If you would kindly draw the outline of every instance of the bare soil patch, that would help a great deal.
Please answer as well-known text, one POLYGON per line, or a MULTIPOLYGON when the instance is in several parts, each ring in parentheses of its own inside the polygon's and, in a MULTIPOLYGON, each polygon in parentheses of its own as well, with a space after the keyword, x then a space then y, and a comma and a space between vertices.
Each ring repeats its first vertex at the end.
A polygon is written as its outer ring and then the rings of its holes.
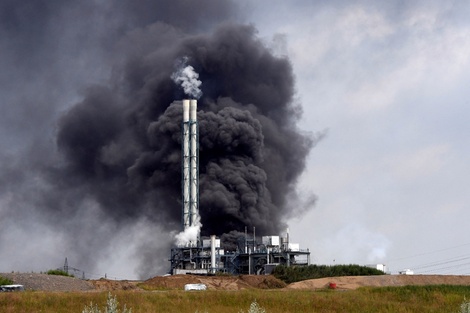
POLYGON ((305 289, 312 290, 326 288, 330 287, 330 283, 336 284, 336 288, 341 290, 351 290, 366 286, 376 287, 395 286, 418 285, 465 285, 470 286, 470 276, 437 275, 380 275, 378 276, 351 276, 327 278, 315 279, 307 280, 290 284, 285 288, 290 289, 305 289))
POLYGON ((415 285, 465 285, 470 286, 470 276, 434 275, 391 275, 369 276, 350 276, 314 279, 293 283, 288 285, 271 275, 210 276, 186 275, 158 276, 145 281, 113 280, 104 279, 94 280, 83 280, 76 278, 52 275, 32 273, 0 273, 1 276, 11 279, 16 284, 23 284, 27 290, 64 292, 73 291, 113 291, 117 290, 142 291, 147 289, 160 290, 176 289, 183 290, 185 284, 201 283, 206 285, 209 290, 234 290, 257 289, 299 289, 314 290, 328 288, 332 282, 336 285, 336 289, 343 290, 351 290, 366 286, 377 287, 415 285))
POLYGON ((123 290, 136 291, 143 290, 137 285, 141 282, 140 281, 118 280, 98 279, 100 280, 90 280, 89 282, 93 285, 95 290, 100 291, 108 291, 123 290))
POLYGON ((187 275, 172 275, 174 276, 154 277, 144 282, 143 284, 153 289, 183 289, 185 284, 192 284, 201 283, 206 285, 209 290, 238 290, 254 288, 261 289, 285 288, 286 284, 273 276, 269 275, 266 276, 262 275, 258 276, 254 275, 226 276, 209 276, 187 275))

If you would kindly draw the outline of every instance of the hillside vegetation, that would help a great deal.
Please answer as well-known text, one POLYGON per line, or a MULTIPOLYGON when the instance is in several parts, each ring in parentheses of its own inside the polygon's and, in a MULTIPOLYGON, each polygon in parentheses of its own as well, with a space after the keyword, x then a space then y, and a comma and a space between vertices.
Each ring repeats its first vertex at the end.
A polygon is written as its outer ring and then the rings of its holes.
POLYGON ((58 269, 54 269, 56 270, 51 270, 47 271, 46 275, 55 275, 62 276, 73 277, 75 276, 68 273, 65 271, 58 269))
POLYGON ((0 276, 0 285, 8 285, 13 284, 13 281, 10 279, 0 276))
POLYGON ((336 265, 332 266, 324 265, 294 266, 289 267, 285 266, 277 266, 272 273, 275 277, 289 284, 290 283, 311 279, 330 277, 349 276, 361 276, 380 275, 384 275, 384 272, 373 268, 352 264, 350 265, 336 265))

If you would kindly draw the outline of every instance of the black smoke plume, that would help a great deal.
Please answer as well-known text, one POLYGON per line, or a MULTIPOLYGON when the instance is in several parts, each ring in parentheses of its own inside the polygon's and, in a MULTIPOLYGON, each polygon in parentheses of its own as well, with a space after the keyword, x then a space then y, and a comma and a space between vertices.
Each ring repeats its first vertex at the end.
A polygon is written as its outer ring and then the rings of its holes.
MULTIPOLYGON (((286 57, 276 57, 257 36, 255 27, 230 23, 219 25, 219 19, 233 17, 230 2, 204 1, 218 9, 209 19, 210 11, 195 15, 191 2, 181 1, 181 12, 169 9, 163 3, 123 1, 117 8, 101 7, 103 13, 115 13, 121 23, 117 26, 107 23, 106 34, 94 39, 102 45, 98 53, 106 66, 113 69, 110 80, 99 78, 92 86, 81 81, 82 98, 59 115, 53 110, 57 125, 55 142, 58 153, 52 157, 44 150, 31 146, 29 152, 36 155, 35 162, 29 163, 29 157, 2 165, 2 172, 12 176, 19 189, 35 191, 22 198, 25 204, 18 214, 29 210, 47 218, 46 224, 54 228, 66 243, 73 245, 77 261, 93 269, 94 259, 106 258, 123 232, 144 232, 138 239, 139 274, 145 276, 167 268, 166 260, 172 236, 162 235, 181 231, 181 131, 183 90, 171 79, 175 62, 184 59, 199 73, 203 95, 198 102, 198 115, 200 135, 200 211, 203 235, 216 235, 228 237, 248 226, 256 228, 258 234, 275 235, 285 228, 285 219, 298 214, 304 209, 289 205, 289 200, 295 200, 297 179, 304 169, 307 155, 317 139, 298 130, 296 124, 301 115, 301 106, 294 101, 295 83, 291 65, 286 57), (20 168, 28 163, 37 185, 27 187, 20 168), (156 19, 147 13, 155 5, 156 19), (190 27, 198 23, 201 27, 190 27)), ((64 3, 32 1, 48 14, 55 9, 64 12, 64 3)), ((19 23, 12 21, 15 31, 23 31, 19 23)), ((41 51, 46 56, 51 48, 46 44, 41 51)), ((40 35, 52 31, 44 26, 40 35)))

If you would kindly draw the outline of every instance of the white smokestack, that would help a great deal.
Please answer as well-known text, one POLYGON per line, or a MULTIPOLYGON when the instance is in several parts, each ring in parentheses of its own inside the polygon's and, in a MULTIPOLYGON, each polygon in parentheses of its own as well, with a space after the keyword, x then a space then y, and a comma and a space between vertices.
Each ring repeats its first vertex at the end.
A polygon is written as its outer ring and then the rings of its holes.
MULTIPOLYGON (((197 109, 197 100, 193 99, 189 100, 186 99, 182 101, 183 106, 182 141, 182 174, 183 228, 183 232, 177 235, 177 241, 179 246, 184 245, 194 245, 198 239, 201 225, 199 214, 199 187, 198 136, 197 109)), ((197 99, 203 94, 199 88, 202 83, 199 79, 199 75, 191 65, 187 65, 188 57, 184 57, 178 62, 176 71, 170 76, 176 84, 180 84, 186 94, 191 97, 197 99)))
POLYGON ((190 102, 190 100, 186 99, 184 100, 183 101, 183 122, 188 122, 189 120, 190 102))
MULTIPOLYGON (((189 109, 190 117, 190 121, 192 122, 196 122, 197 120, 197 100, 193 99, 188 101, 191 103, 190 104, 189 109)), ((185 100, 187 101, 189 100, 185 100)))
POLYGON ((190 100, 190 175, 191 179, 190 186, 190 200, 191 206, 190 210, 191 220, 191 227, 198 218, 199 214, 198 209, 199 194, 198 193, 199 189, 198 164, 198 136, 197 113, 197 100, 190 100))
POLYGON ((182 130, 183 134, 182 141, 182 178, 183 182, 182 186, 183 214, 183 229, 185 230, 191 226, 190 205, 190 129, 189 120, 190 100, 183 100, 183 121, 182 130))
POLYGON ((198 139, 197 106, 197 100, 193 100, 184 99, 182 102, 183 109, 182 136, 182 190, 183 212, 183 231, 176 236, 177 246, 192 246, 196 245, 199 235, 201 226, 199 212, 199 190, 198 139))

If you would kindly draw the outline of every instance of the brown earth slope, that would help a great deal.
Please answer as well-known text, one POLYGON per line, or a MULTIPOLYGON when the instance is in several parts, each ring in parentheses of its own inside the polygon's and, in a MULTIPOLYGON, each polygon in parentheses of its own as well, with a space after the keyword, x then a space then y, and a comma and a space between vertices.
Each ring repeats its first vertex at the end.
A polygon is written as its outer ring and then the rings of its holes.
POLYGON ((122 281, 102 279, 98 280, 83 280, 69 277, 32 273, 0 273, 0 276, 11 279, 16 284, 23 284, 27 290, 50 291, 103 291, 126 290, 132 291, 153 290, 163 290, 174 289, 183 290, 185 284, 196 283, 206 284, 209 290, 271 289, 283 288, 288 289, 301 289, 312 290, 328 288, 331 283, 335 283, 337 288, 341 290, 350 290, 365 286, 379 287, 390 286, 447 284, 448 285, 465 285, 470 286, 470 276, 432 275, 414 275, 410 276, 404 275, 360 276, 354 276, 314 279, 294 283, 287 285, 273 276, 258 276, 252 275, 230 276, 204 276, 190 275, 158 276, 145 281, 122 281))
POLYGON ((137 285, 141 283, 139 282, 141 281, 118 280, 113 280, 103 279, 104 278, 97 280, 90 280, 90 283, 94 286, 95 290, 102 291, 127 290, 130 291, 134 291, 143 290, 137 285))
POLYGON ((438 285, 442 284, 449 285, 465 285, 470 286, 470 276, 437 275, 381 275, 379 276, 351 276, 328 278, 314 279, 293 283, 285 287, 288 289, 305 289, 312 290, 324 288, 328 288, 331 282, 335 284, 337 289, 350 290, 365 286, 377 287, 392 286, 419 285, 438 285))
POLYGON ((205 284, 209 290, 238 290, 254 288, 261 289, 267 289, 282 288, 286 286, 285 283, 271 275, 251 275, 229 276, 209 276, 187 275, 172 275, 174 276, 155 277, 144 282, 144 285, 152 289, 183 289, 185 284, 193 284, 198 283, 205 284))

